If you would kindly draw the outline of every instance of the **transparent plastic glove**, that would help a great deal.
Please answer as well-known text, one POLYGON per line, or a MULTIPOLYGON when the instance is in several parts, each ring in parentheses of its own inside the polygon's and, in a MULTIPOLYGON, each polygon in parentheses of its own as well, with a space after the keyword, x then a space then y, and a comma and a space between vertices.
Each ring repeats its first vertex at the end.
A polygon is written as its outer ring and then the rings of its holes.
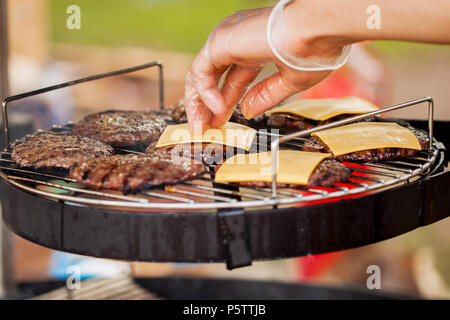
MULTIPOLYGON (((257 84, 246 93, 241 102, 242 112, 247 118, 253 118, 281 102, 293 94, 304 90, 319 82, 329 74, 331 70, 309 71, 298 70, 288 66, 278 59, 271 49, 267 39, 267 24, 273 7, 240 11, 222 20, 211 33, 206 44, 200 51, 194 60, 186 78, 185 96, 187 117, 193 131, 202 131, 210 127, 218 127, 224 124, 230 117, 234 108, 263 67, 266 62, 274 62, 279 71, 257 84), (219 89, 218 83, 223 73, 228 70, 223 86, 219 89)), ((289 5, 285 8, 283 24, 275 23, 270 31, 272 36, 277 35, 277 47, 290 54, 308 59, 333 59, 342 54, 342 46, 336 45, 312 44, 300 39, 306 39, 296 25, 296 17, 289 14, 289 5)))

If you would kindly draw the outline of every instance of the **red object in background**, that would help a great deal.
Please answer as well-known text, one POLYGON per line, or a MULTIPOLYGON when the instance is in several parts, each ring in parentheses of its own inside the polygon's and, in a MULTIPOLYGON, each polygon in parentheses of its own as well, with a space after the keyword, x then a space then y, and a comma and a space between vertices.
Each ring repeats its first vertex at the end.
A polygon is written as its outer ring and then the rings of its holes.
POLYGON ((346 72, 338 70, 330 75, 330 76, 321 82, 321 83, 307 91, 302 97, 305 98, 333 98, 349 96, 357 96, 364 99, 374 102, 372 97, 362 88, 356 83, 354 78, 346 72))
MULTIPOLYGON (((307 91, 296 96, 296 98, 332 98, 350 96, 357 96, 372 102, 379 106, 383 106, 390 97, 388 72, 383 63, 379 61, 364 48, 364 44, 358 44, 353 46, 351 55, 347 64, 340 69, 335 71, 323 81, 307 91)), ((344 256, 346 251, 341 251, 298 258, 296 262, 298 266, 297 272, 299 281, 313 281, 319 278, 330 269, 344 256)))
POLYGON ((319 278, 339 260, 344 252, 336 252, 321 254, 299 258, 298 258, 297 262, 299 265, 299 281, 312 281, 315 279, 319 278))

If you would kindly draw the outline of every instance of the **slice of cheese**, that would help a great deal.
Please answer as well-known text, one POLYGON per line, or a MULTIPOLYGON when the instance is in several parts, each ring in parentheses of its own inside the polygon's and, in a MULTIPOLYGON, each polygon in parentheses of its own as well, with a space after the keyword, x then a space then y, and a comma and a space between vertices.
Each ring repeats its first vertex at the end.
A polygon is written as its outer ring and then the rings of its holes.
POLYGON ((312 134, 320 139, 328 146, 335 156, 363 150, 383 148, 405 148, 417 150, 421 150, 419 142, 414 134, 410 130, 395 123, 371 122, 361 122, 326 130, 319 131, 312 134))
POLYGON ((314 120, 321 121, 326 120, 338 115, 347 114, 360 114, 378 110, 378 107, 373 104, 372 103, 357 97, 342 97, 344 98, 324 99, 303 99, 290 102, 266 112, 267 114, 280 113, 288 113, 293 114, 314 120))
POLYGON ((256 130, 243 125, 231 122, 227 122, 223 127, 216 129, 208 129, 202 134, 195 134, 190 131, 189 124, 185 123, 176 125, 168 125, 162 134, 156 145, 158 147, 170 146, 185 143, 205 142, 222 144, 243 149, 247 151, 249 150, 256 134, 256 130))
MULTIPOLYGON (((215 182, 238 182, 255 181, 272 182, 271 163, 271 152, 259 152, 261 153, 238 154, 228 159, 220 166, 215 175, 215 182)), ((289 150, 280 150, 278 154, 278 168, 276 181, 280 183, 306 185, 312 172, 315 168, 323 159, 328 158, 332 154, 289 150)))

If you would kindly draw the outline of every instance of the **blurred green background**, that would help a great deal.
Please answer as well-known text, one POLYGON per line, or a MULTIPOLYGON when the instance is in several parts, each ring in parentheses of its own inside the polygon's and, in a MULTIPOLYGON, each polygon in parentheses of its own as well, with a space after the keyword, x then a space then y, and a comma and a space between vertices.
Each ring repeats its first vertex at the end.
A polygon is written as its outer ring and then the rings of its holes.
MULTIPOLYGON (((261 0, 228 0, 224 1, 194 0, 97 0, 49 0, 51 41, 58 43, 66 43, 86 45, 111 46, 136 45, 190 53, 196 53, 205 42, 209 33, 221 19, 239 10, 247 9, 271 5, 277 1, 261 0), (83 23, 81 30, 74 32, 64 27, 67 17, 66 8, 73 4, 78 5, 81 9, 83 23)), ((382 41, 371 44, 373 47, 383 52, 396 55, 410 55, 419 56, 433 52, 438 45, 416 44, 388 41, 382 41)), ((445 47, 450 54, 450 46, 445 47)))
POLYGON ((253 8, 268 5, 271 1, 245 0, 230 0, 222 1, 200 0, 115 0, 103 1, 81 0, 76 1, 70 0, 51 0, 49 3, 50 7, 51 37, 54 42, 93 45, 103 45, 114 46, 133 45, 150 46, 155 48, 194 53, 204 44, 209 33, 220 20, 238 10, 253 8), (65 13, 68 6, 75 4, 81 8, 82 24, 81 30, 74 32, 64 27, 67 17, 65 13))

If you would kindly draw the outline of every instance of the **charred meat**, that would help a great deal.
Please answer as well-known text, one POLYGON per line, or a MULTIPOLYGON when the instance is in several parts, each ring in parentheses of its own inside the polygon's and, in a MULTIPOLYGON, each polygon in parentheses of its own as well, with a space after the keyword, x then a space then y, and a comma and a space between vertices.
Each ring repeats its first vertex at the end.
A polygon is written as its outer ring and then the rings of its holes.
POLYGON ((233 147, 215 143, 200 143, 178 144, 179 145, 156 148, 156 143, 152 143, 146 150, 146 154, 151 154, 155 155, 160 153, 165 154, 169 157, 185 157, 199 161, 201 161, 208 165, 220 164, 221 163, 228 158, 238 153, 244 153, 244 150, 233 147))
POLYGON ((164 130, 166 126, 165 120, 168 116, 155 111, 129 111, 110 110, 93 114, 87 116, 73 126, 73 132, 75 134, 90 137, 101 141, 114 147, 147 146, 153 141, 157 141, 164 130))
POLYGON ((31 136, 22 143, 14 147, 11 157, 20 167, 31 167, 35 169, 52 168, 56 168, 69 169, 72 163, 86 161, 100 157, 109 156, 113 154, 113 149, 108 145, 90 138, 67 134, 45 133, 31 136))
MULTIPOLYGON (((348 115, 348 114, 336 116, 326 120, 322 121, 318 121, 302 117, 297 115, 286 113, 274 113, 269 116, 267 120, 267 125, 270 127, 279 129, 283 133, 288 133, 301 131, 310 129, 315 127, 351 117, 356 115, 348 115)), ((376 117, 372 117, 361 121, 375 121, 378 119, 376 117)))
POLYGON ((142 154, 128 154, 124 155, 117 155, 110 157, 105 157, 77 163, 70 169, 70 176, 82 184, 97 189, 106 189, 121 190, 125 192, 133 192, 161 185, 172 185, 176 183, 201 176, 206 170, 205 165, 200 162, 186 158, 182 158, 172 159, 165 154, 152 155, 142 154))

